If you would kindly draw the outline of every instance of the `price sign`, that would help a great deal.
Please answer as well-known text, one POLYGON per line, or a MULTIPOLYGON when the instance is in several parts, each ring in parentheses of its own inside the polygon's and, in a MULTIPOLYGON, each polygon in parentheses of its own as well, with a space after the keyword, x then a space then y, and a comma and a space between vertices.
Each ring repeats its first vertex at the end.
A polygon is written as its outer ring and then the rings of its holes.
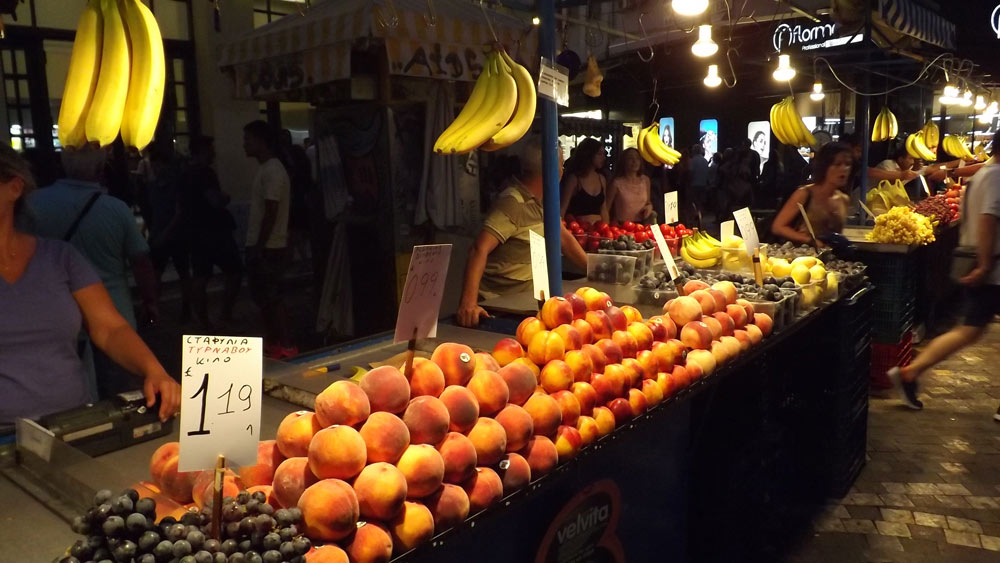
POLYGON ((734 235, 735 222, 733 220, 729 220, 721 223, 720 228, 720 239, 723 243, 734 235))
POLYGON ((759 246, 759 240, 755 224, 749 209, 745 207, 734 212, 734 218, 745 243, 748 255, 752 256, 759 246))
POLYGON ((674 260, 667 244, 658 225, 654 225, 652 229, 653 235, 656 243, 664 260, 668 272, 672 280, 675 280, 678 276, 678 271, 674 260))
POLYGON ((925 193, 928 197, 931 195, 929 188, 929 187, 923 174, 918 177, 925 193))
POLYGON ((568 69, 551 61, 543 56, 541 60, 537 91, 538 95, 553 101, 562 106, 569 107, 568 76, 568 69))
POLYGON ((533 231, 529 231, 529 239, 533 284, 533 297, 540 300, 542 295, 549 297, 549 285, 547 263, 547 257, 545 247, 545 238, 533 231))
POLYGON ((436 332, 444 286, 446 282, 452 244, 414 246, 412 252, 403 291, 395 329, 394 342, 402 342, 417 338, 436 337, 436 332))
POLYGON ((220 454, 235 465, 256 465, 260 430, 262 385, 262 338, 248 337, 202 336, 186 335, 182 337, 182 396, 180 426, 180 456, 178 470, 184 472, 214 468, 220 454))
POLYGON ((859 200, 859 203, 863 210, 874 220, 875 216, 871 209, 867 207, 864 202, 863 202, 859 200))
POLYGON ((678 196, 676 191, 671 192, 664 193, 664 223, 670 224, 679 222, 678 209, 678 196))

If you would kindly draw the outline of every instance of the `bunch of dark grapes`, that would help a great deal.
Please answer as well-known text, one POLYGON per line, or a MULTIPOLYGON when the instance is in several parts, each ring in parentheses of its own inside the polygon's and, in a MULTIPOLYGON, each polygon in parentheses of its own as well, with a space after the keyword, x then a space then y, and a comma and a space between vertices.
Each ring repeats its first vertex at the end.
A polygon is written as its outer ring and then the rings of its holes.
POLYGON ((140 498, 137 491, 129 489, 116 496, 107 490, 98 491, 87 514, 74 518, 72 530, 86 537, 72 544, 61 563, 303 563, 312 543, 298 531, 302 515, 298 508, 276 509, 267 503, 264 493, 239 492, 239 496, 223 498, 221 539, 211 538, 211 504, 202 511, 192 510, 182 515, 179 520, 169 516, 156 523, 156 504, 152 498, 140 498))

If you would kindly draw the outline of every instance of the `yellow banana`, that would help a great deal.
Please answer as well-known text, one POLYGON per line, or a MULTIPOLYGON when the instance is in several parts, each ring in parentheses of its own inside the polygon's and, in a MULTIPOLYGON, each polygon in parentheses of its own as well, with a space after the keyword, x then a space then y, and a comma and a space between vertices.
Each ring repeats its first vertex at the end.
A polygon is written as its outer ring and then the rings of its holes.
POLYGON ((939 127, 931 120, 929 120, 922 129, 922 141, 924 145, 933 151, 936 151, 941 141, 939 127))
POLYGON ((785 99, 785 104, 783 113, 786 125, 785 126, 792 131, 793 145, 801 147, 813 147, 816 143, 815 139, 810 131, 806 127, 802 119, 795 108, 793 98, 790 96, 785 99))
POLYGON ((782 100, 772 106, 770 120, 773 133, 774 132, 775 136, 782 144, 789 145, 793 144, 792 141, 784 127, 782 120, 782 110, 786 100, 782 100))
POLYGON ((99 0, 89 0, 79 18, 57 122, 59 143, 64 147, 80 148, 87 142, 86 131, 87 115, 99 77, 103 21, 102 22, 99 0))
POLYGON ((890 119, 889 124, 889 132, 890 138, 894 138, 898 136, 899 132, 898 125, 898 121, 895 115, 891 111, 887 110, 890 119))
POLYGON ((131 45, 132 61, 128 92, 121 127, 122 138, 126 145, 142 150, 151 142, 158 123, 163 97, 165 74, 165 64, 162 38, 155 18, 148 8, 138 0, 125 0, 124 5, 126 22, 131 45))
POLYGON ((701 269, 713 267, 717 264, 718 260, 717 258, 705 259, 698 259, 691 255, 687 246, 683 244, 680 249, 680 252, 683 259, 694 267, 701 269))
POLYGON ((907 151, 913 158, 918 159, 922 159, 921 155, 914 146, 914 141, 916 137, 916 133, 909 135, 906 140, 905 146, 907 151))
POLYGON ((915 134, 913 146, 920 155, 921 159, 928 162, 932 162, 936 160, 936 155, 925 143, 923 130, 915 134))
POLYGON ((721 249, 705 247, 691 237, 687 237, 685 240, 684 245, 691 257, 697 260, 707 260, 716 259, 721 256, 721 249))
POLYGON ((884 112, 880 112, 876 117, 873 125, 871 137, 871 142, 879 142, 883 140, 881 133, 881 124, 884 112))
POLYGON ((99 76, 91 105, 87 115, 86 136, 88 141, 97 142, 103 147, 112 143, 118 136, 123 116, 128 91, 130 72, 129 47, 123 20, 116 0, 101 0, 101 10, 103 21, 103 41, 99 76))
POLYGON ((511 145, 520 139, 529 129, 534 119, 537 99, 534 83, 530 74, 524 66, 517 63, 504 51, 500 51, 500 57, 510 66, 512 75, 515 81, 517 92, 517 103, 513 115, 507 124, 482 147, 486 150, 496 150, 511 145))
POLYGON ((435 143, 433 150, 438 153, 450 152, 451 143, 455 133, 463 128, 479 111, 490 89, 490 82, 491 76, 494 71, 495 53, 490 53, 485 60, 482 70, 465 105, 449 126, 440 134, 435 143))
POLYGON ((653 166, 662 166, 662 164, 650 155, 646 150, 644 139, 649 132, 648 128, 640 128, 636 137, 636 147, 639 152, 641 157, 648 163, 653 166))
POLYGON ((659 134, 658 126, 654 124, 648 128, 649 130, 647 134, 644 138, 644 142, 648 153, 655 159, 670 165, 676 164, 679 160, 680 154, 663 143, 662 139, 659 134))
POLYGON ((494 79, 493 84, 494 94, 490 105, 484 104, 481 116, 464 129, 462 136, 458 138, 452 147, 453 152, 457 154, 467 153, 478 148, 495 135, 509 122, 513 114, 517 101, 517 86, 508 64, 497 56, 497 75, 494 79))

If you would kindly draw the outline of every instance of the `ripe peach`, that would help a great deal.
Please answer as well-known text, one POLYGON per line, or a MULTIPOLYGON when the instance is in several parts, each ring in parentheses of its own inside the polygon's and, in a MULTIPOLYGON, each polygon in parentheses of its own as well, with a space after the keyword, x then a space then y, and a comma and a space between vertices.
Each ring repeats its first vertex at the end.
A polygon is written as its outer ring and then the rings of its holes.
POLYGON ((461 486, 454 484, 444 484, 438 491, 428 497, 423 501, 432 514, 436 533, 441 532, 461 524, 468 516, 471 509, 468 494, 461 486))
POLYGON ((727 297, 722 291, 715 289, 711 289, 705 290, 715 299, 715 312, 724 311, 727 305, 727 297))
MULTIPOLYGON (((664 341, 676 337, 677 327, 671 319, 669 315, 664 314, 654 316, 647 319, 646 324, 653 330, 653 324, 657 324, 662 325, 667 331, 667 335, 665 339, 656 338, 657 341, 664 341)), ((654 337, 658 336, 654 332, 654 337)))
POLYGON ((373 522, 365 522, 359 526, 353 535, 349 537, 344 547, 350 561, 360 563, 388 563, 392 556, 393 544, 390 532, 381 524, 373 522))
POLYGON ((345 538, 355 531, 360 514, 358 501, 355 493, 349 484, 338 479, 326 479, 317 482, 307 488, 298 500, 297 506, 302 512, 302 528, 307 536, 314 540, 336 541, 345 538))
POLYGON ((731 317, 734 323, 734 329, 742 329, 746 326, 748 319, 745 308, 739 305, 732 304, 727 306, 725 310, 727 315, 731 317))
POLYGON ((382 411, 394 413, 403 413, 410 399, 410 384, 399 370, 391 366, 380 366, 364 374, 359 383, 360 388, 367 395, 372 412, 382 411))
POLYGON ((578 289, 576 293, 583 298, 588 311, 602 310, 611 305, 612 303, 610 297, 605 293, 592 288, 585 288, 587 287, 578 289))
POLYGON ((693 297, 682 296, 672 300, 667 308, 667 312, 671 320, 676 326, 681 327, 689 323, 700 319, 703 313, 700 303, 693 297))
POLYGON ((578 318, 573 321, 572 326, 577 330, 581 337, 582 344, 588 344, 592 343, 594 339, 593 334, 593 329, 589 323, 588 324, 584 318, 578 318))
POLYGON ((602 373, 607 363, 609 362, 604 352, 600 348, 593 344, 586 344, 582 347, 581 351, 585 353, 591 361, 592 367, 592 374, 602 373))
POLYGON ((690 381, 695 381, 705 375, 700 365, 692 362, 686 365, 685 368, 688 377, 690 381))
POLYGON ((626 356, 620 344, 610 338, 604 338, 596 342, 595 345, 603 352, 606 359, 606 364, 618 364, 626 356))
MULTIPOLYGON (((624 396, 631 382, 631 376, 628 370, 620 364, 611 364, 606 367, 603 375, 610 378, 612 385, 612 393, 615 398, 624 396)), ((595 388, 601 395, 601 389, 595 384, 595 388)))
POLYGON ((754 323, 761 331, 765 337, 770 335, 773 327, 773 322, 770 316, 764 313, 756 313, 753 315, 754 323))
POLYGON ((559 326, 552 330, 552 332, 558 335, 564 342, 564 348, 566 351, 579 350, 583 344, 582 337, 577 329, 570 324, 559 325, 559 326))
POLYGON ((309 444, 316 433, 324 427, 312 412, 306 411, 298 411, 289 414, 283 419, 278 428, 276 435, 277 447, 285 458, 297 457, 305 457, 308 452, 309 444))
POLYGON ((679 339, 670 339, 665 344, 672 350, 675 365, 684 360, 687 350, 684 344, 679 339))
POLYGON ((527 349, 531 340, 536 333, 546 330, 545 324, 537 317, 526 317, 518 326, 515 333, 515 337, 519 344, 525 349, 527 349))
POLYGON ((478 402, 480 415, 485 416, 491 416, 498 412, 506 406, 509 398, 509 389, 503 378, 494 371, 481 371, 476 373, 468 383, 468 390, 472 392, 478 402))
POLYGON ((733 335, 740 343, 742 353, 750 349, 753 344, 747 331, 745 330, 736 330, 733 335))
POLYGON ((664 342, 656 342, 651 351, 656 361, 657 367, 657 372, 668 372, 672 369, 674 362, 674 350, 671 346, 664 342))
POLYGON ((499 463, 497 472, 501 479, 503 487, 503 494, 508 495, 526 486, 531 481, 531 469, 526 459, 518 453, 508 453, 503 460, 499 463))
POLYGON ((605 406, 594 407, 593 413, 593 417, 598 426, 599 434, 602 437, 611 433, 614 429, 616 425, 616 421, 615 416, 609 408, 605 406))
POLYGON ((693 350, 688 355, 686 362, 688 367, 692 364, 696 364, 700 367, 703 374, 708 375, 714 371, 717 365, 717 361, 713 353, 708 350, 693 350))
POLYGON ((641 322, 633 322, 627 326, 627 332, 633 337, 636 342, 638 350, 650 350, 654 339, 652 331, 648 326, 641 322))
POLYGON ((710 315, 716 311, 716 303, 715 298, 706 290, 699 290, 690 294, 689 296, 698 302, 703 315, 710 315))
POLYGON ((334 544, 328 544, 312 548, 307 554, 305 560, 309 563, 349 563, 349 559, 347 553, 338 546, 334 544))
POLYGON ((645 377, 645 370, 640 362, 633 358, 625 358, 622 362, 622 366, 625 370, 627 377, 628 387, 632 388, 641 386, 641 382, 645 377))
POLYGON ((541 371, 539 383, 547 393, 553 393, 557 391, 569 389, 574 381, 574 374, 566 362, 561 360, 552 360, 545 365, 541 371))
MULTIPOLYGON (((715 358, 718 366, 724 365, 732 359, 729 354, 729 348, 720 342, 717 341, 712 343, 711 352, 715 358)), ((692 374, 692 379, 696 379, 695 378, 692 374)))
POLYGON ((362 470, 353 483, 353 487, 359 504, 360 514, 363 518, 385 521, 394 517, 402 510, 403 504, 407 497, 408 488, 406 478, 398 468, 393 465, 381 461, 367 466, 362 470))
POLYGON ((592 310, 587 312, 584 319, 590 326, 592 330, 592 338, 594 341, 610 337, 614 329, 610 319, 606 313, 602 310, 592 310))
MULTIPOLYGON (((207 470, 200 472, 193 485, 191 494, 194 504, 200 508, 205 508, 207 502, 209 504, 213 501, 214 487, 214 471, 207 470)), ((231 469, 226 469, 224 473, 222 485, 222 491, 223 497, 236 495, 244 488, 239 480, 239 477, 231 469)))
POLYGON ((436 347, 430 359, 439 366, 444 374, 446 385, 466 385, 471 378, 475 370, 475 360, 473 350, 468 346, 456 343, 442 343, 436 347))
POLYGON ((385 412, 376 412, 371 414, 359 432, 365 444, 367 453, 367 463, 384 462, 395 463, 406 449, 410 442, 409 430, 404 422, 400 418, 393 414, 385 412))
POLYGON ((660 371, 659 366, 659 362, 655 354, 652 350, 643 350, 637 355, 636 360, 642 369, 643 373, 643 379, 655 379, 657 373, 660 371))
MULTIPOLYGON (((618 361, 620 364, 621 359, 628 358, 634 358, 639 350, 638 344, 634 336, 628 332, 623 330, 613 332, 612 339, 613 343, 617 344, 621 351, 622 356, 618 361)), ((611 356, 606 350, 606 355, 611 356)), ((600 345, 600 340, 597 344, 600 345)))
POLYGON ((280 462, 284 460, 284 457, 277 448, 276 441, 272 440, 258 442, 257 464, 252 466, 244 466, 240 467, 238 472, 241 481, 244 487, 263 485, 270 485, 273 481, 274 470, 280 462))
POLYGON ((662 342, 668 339, 667 327, 661 322, 651 320, 647 320, 644 324, 650 329, 654 342, 662 342))
POLYGON ((734 284, 729 281, 721 281, 713 284, 711 288, 721 291, 725 296, 727 304, 735 304, 738 297, 738 293, 734 284))
POLYGON ((528 357, 524 357, 516 360, 511 364, 520 364, 525 366, 532 372, 537 382, 537 380, 540 375, 540 367, 536 364, 528 357))
MULTIPOLYGON (((720 336, 732 336, 734 331, 736 330, 736 325, 732 316, 724 312, 717 312, 713 314, 713 318, 720 324, 721 329, 720 336)), ((742 308, 734 305, 730 307, 734 307, 742 311, 742 308)))
POLYGON ((723 330, 722 324, 712 315, 704 315, 701 321, 709 328, 712 339, 715 340, 721 338, 723 330))
POLYGON ((461 486, 468 495, 470 504, 470 513, 477 513, 493 505, 503 497, 503 484, 501 479, 493 469, 486 467, 478 467, 475 474, 461 486))
POLYGON ((613 414, 615 419, 616 426, 619 426, 631 420, 634 416, 629 400, 625 398, 616 398, 607 405, 613 414))
POLYGON ((573 305, 563 297, 551 297, 544 302, 538 316, 550 331, 561 325, 571 323, 574 319, 573 305))
POLYGON ((438 397, 445 388, 445 379, 444 374, 440 367, 435 363, 427 359, 418 357, 413 359, 409 380, 411 391, 411 397, 425 396, 438 397))
POLYGON ((656 381, 661 390, 664 399, 668 399, 672 396, 680 389, 674 380, 671 372, 659 372, 656 381))
POLYGON ((653 379, 644 379, 642 383, 641 390, 645 397, 650 408, 659 404, 664 399, 662 390, 657 382, 653 379))
POLYGON ((429 495, 438 489, 443 482, 445 466, 442 456, 433 446, 426 444, 416 444, 408 447, 396 465, 405 477, 407 485, 407 499, 421 498, 429 495))
POLYGON ((585 382, 589 381, 593 371, 593 364, 586 352, 579 350, 573 350, 566 353, 564 361, 569 368, 573 377, 573 381, 578 382, 582 381, 585 382))
POLYGON ((624 313, 616 306, 612 305, 604 309, 605 314, 607 315, 612 324, 613 331, 622 330, 622 331, 627 330, 628 320, 624 313))
POLYGON ((578 430, 573 426, 562 425, 558 429, 555 444, 560 463, 566 461, 575 457, 583 446, 583 440, 578 430))
POLYGON ((720 341, 727 349, 727 353, 732 360, 738 357, 742 350, 742 347, 739 340, 732 336, 724 336, 720 341))
POLYGON ((355 426, 364 422, 372 411, 368 397, 359 385, 352 381, 342 380, 330 385, 316 397, 316 418, 322 427, 337 425, 355 426))
POLYGON ((587 310, 586 303, 581 296, 575 293, 568 293, 563 296, 570 304, 572 308, 574 320, 583 318, 587 310))
POLYGON ((485 371, 489 371, 496 372, 500 367, 499 363, 491 354, 484 352, 478 352, 474 354, 476 362, 474 372, 485 371))
POLYGON ((542 394, 533 395, 525 404, 524 408, 532 418, 535 434, 545 436, 553 436, 557 428, 562 422, 562 414, 558 402, 550 396, 542 394))
POLYGON ((389 529, 392 535, 394 555, 399 555, 417 547, 434 536, 434 521, 433 516, 427 506, 418 502, 406 501, 403 510, 389 523, 389 529))
POLYGON ((551 395, 559 405, 562 416, 562 421, 563 425, 574 426, 581 413, 581 405, 575 395, 570 390, 563 390, 555 393, 551 395))
POLYGON ((633 417, 638 416, 645 412, 648 408, 649 404, 643 391, 634 388, 629 390, 628 395, 628 400, 632 411, 633 417))
POLYGON ((521 407, 516 405, 509 405, 496 415, 495 420, 503 427, 506 437, 506 452, 521 450, 533 434, 534 428, 534 422, 529 413, 521 407))
POLYGON ((437 447, 444 463, 444 473, 443 480, 447 483, 459 484, 470 477, 478 463, 476 448, 470 439, 464 435, 456 432, 450 432, 446 437, 437 447))
POLYGON ((409 430, 411 444, 437 444, 442 440, 449 430, 450 422, 450 417, 448 409, 440 399, 428 396, 420 396, 411 400, 403 416, 403 420, 409 430))
POLYGON ((309 447, 308 456, 310 468, 315 475, 321 479, 338 479, 349 480, 356 476, 365 466, 367 458, 366 445, 359 433, 350 426, 336 425, 320 431, 315 435, 309 447))
POLYGON ((509 395, 508 404, 523 405, 528 399, 534 391, 537 385, 537 378, 535 373, 522 362, 513 362, 499 370, 498 374, 504 380, 508 387, 509 395))
POLYGON ((502 368, 518 358, 524 357, 525 353, 521 344, 516 340, 512 338, 504 338, 497 342, 493 350, 493 357, 502 368))
MULTIPOLYGON (((150 458, 150 474, 153 481, 164 495, 179 503, 187 503, 191 501, 192 489, 199 472, 195 471, 189 472, 181 472, 177 471, 179 459, 179 442, 169 442, 159 447, 150 458)), ((258 463, 260 463, 260 450, 258 450, 258 463)))
POLYGON ((708 289, 710 286, 706 283, 700 280, 690 280, 684 284, 683 288, 683 292, 685 296, 689 296, 695 291, 708 289))
POLYGON ((684 325, 681 331, 681 340, 686 347, 693 349, 708 349, 711 345, 713 338, 712 332, 706 323, 699 321, 694 321, 684 325))
POLYGON ((594 407, 597 403, 597 393, 593 386, 587 382, 575 382, 571 388, 571 391, 576 398, 580 406, 580 414, 584 416, 590 416, 594 407))
POLYGON ((642 323, 643 319, 641 313, 634 307, 629 305, 625 305, 620 308, 622 312, 625 316, 629 324, 636 322, 642 323))
POLYGON ((576 427, 580 434, 583 446, 589 445, 595 441, 600 437, 600 430, 595 419, 588 416, 580 416, 577 421, 576 427))
POLYGON ((754 314, 755 312, 753 304, 747 300, 742 298, 736 300, 736 304, 742 306, 745 310, 747 314, 748 322, 754 318, 754 314))
POLYGON ((745 329, 753 345, 759 344, 763 338, 763 333, 760 327, 752 324, 745 325, 745 329))
POLYGON ((546 330, 536 333, 528 347, 528 358, 539 366, 543 366, 550 361, 555 360, 561 360, 565 353, 565 346, 561 337, 554 333, 546 330))
POLYGON ((686 387, 691 384, 691 378, 685 366, 675 364, 673 371, 671 373, 672 378, 676 385, 678 390, 686 387))
POLYGON ((555 467, 558 462, 558 453, 554 443, 548 437, 536 435, 531 438, 525 448, 519 452, 527 461, 530 467, 531 474, 532 478, 538 478, 548 473, 555 467))
POLYGON ((478 464, 482 466, 491 465, 498 462, 506 451, 507 437, 503 426, 493 418, 480 417, 468 435, 469 440, 473 443, 477 454, 478 464))
POLYGON ((282 507, 295 507, 304 490, 319 480, 311 471, 307 457, 293 457, 285 460, 276 468, 273 485, 273 494, 282 507))
POLYGON ((590 385, 594 391, 596 400, 596 404, 606 404, 618 396, 616 394, 618 390, 617 379, 614 373, 610 374, 595 374, 591 379, 590 385))
MULTIPOLYGON (((469 388, 453 385, 448 387, 440 394, 440 400, 448 410, 450 422, 449 429, 454 432, 464 433, 469 431, 478 419, 480 412, 480 404, 474 393, 469 388)), ((474 383, 479 371, 470 382, 470 386, 474 383)))

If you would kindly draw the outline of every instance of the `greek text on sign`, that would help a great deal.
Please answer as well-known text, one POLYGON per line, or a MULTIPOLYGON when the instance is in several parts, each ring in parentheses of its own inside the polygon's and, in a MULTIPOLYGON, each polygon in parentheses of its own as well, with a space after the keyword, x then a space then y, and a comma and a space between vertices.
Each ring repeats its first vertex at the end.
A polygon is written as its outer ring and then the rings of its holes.
POLYGON ((452 247, 451 243, 440 245, 422 245, 413 247, 396 323, 394 342, 401 342, 416 338, 435 337, 443 292, 446 281, 452 247))
POLYGON ((549 287, 547 257, 544 237, 533 231, 529 231, 529 242, 533 282, 533 298, 540 299, 542 295, 548 298, 549 287))
POLYGON ((734 218, 745 243, 748 254, 752 256, 759 246, 759 240, 755 224, 751 214, 749 208, 743 208, 734 212, 734 218))
POLYGON ((544 57, 541 60, 537 91, 538 95, 553 101, 562 106, 569 107, 568 76, 568 70, 544 57))
POLYGON ((664 223, 671 224, 679 221, 678 208, 678 196, 676 191, 664 193, 664 223))
POLYGON ((254 337, 237 337, 184 335, 182 339, 182 396, 180 426, 180 448, 179 471, 193 471, 214 468, 219 455, 235 465, 255 465, 257 461, 257 448, 260 430, 262 386, 262 339, 254 337))

